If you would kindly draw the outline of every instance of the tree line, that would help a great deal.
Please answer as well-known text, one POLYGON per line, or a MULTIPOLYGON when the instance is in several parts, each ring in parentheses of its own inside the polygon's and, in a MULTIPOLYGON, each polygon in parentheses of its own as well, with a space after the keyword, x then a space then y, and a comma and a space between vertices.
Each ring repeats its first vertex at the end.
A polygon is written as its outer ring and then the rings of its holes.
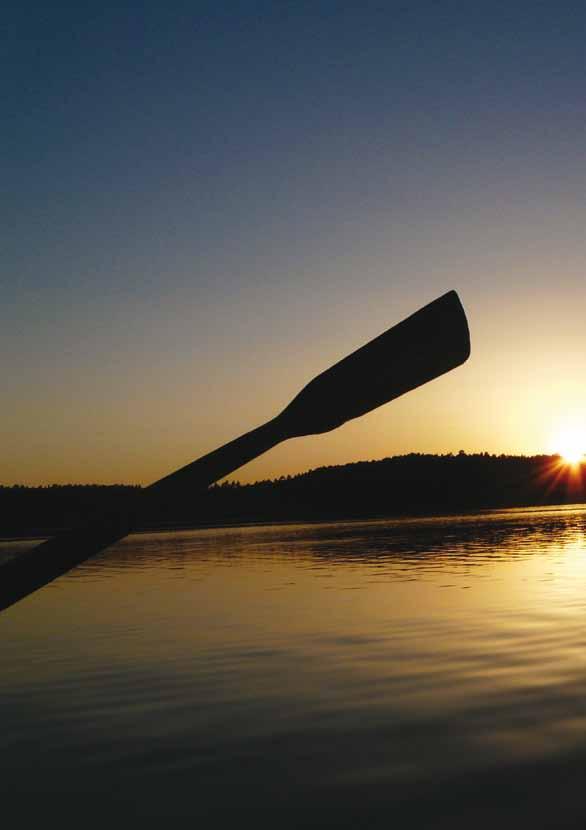
MULTIPOLYGON (((146 492, 139 524, 144 528, 248 522, 285 521, 429 514, 481 508, 586 502, 586 466, 572 467, 563 463, 559 456, 544 455, 526 456, 482 453, 470 454, 461 451, 456 454, 437 455, 414 453, 377 460, 317 468, 301 474, 247 484, 231 481, 213 486, 203 493, 187 492, 168 500, 146 492)), ((50 533, 80 523, 111 510, 123 510, 134 501, 138 487, 133 485, 72 485, 29 487, 20 485, 0 486, 0 535, 7 536, 50 533)))

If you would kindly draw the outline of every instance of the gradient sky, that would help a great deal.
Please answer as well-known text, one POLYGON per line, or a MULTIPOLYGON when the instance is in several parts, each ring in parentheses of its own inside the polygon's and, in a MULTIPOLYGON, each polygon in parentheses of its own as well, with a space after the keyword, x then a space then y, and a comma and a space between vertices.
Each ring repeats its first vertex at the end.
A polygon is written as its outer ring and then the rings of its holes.
POLYGON ((297 472, 313 467, 408 452, 547 452, 559 421, 586 413, 586 231, 586 8, 582 2, 276 2, 12 3, 2 21, 2 300, 0 309, 1 413, 0 483, 150 482, 276 414, 312 376, 450 288, 457 289, 469 317, 473 354, 465 366, 328 435, 290 441, 241 470, 241 481, 297 472))

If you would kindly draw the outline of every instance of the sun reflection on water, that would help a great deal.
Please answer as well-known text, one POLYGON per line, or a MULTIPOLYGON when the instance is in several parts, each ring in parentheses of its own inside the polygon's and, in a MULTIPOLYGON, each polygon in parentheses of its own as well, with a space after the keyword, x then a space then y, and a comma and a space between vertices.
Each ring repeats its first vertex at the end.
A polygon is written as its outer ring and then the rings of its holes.
MULTIPOLYGON (((172 803, 182 816, 213 815, 227 786, 237 804, 279 814, 285 801, 342 811, 336 826, 343 826, 347 808, 405 798, 410 811, 431 810, 419 826, 436 826, 431 817, 441 815, 451 822, 476 815, 482 791, 498 814, 500 807, 493 777, 499 769, 517 782, 532 770, 522 801, 530 811, 552 780, 551 764, 586 764, 586 507, 568 507, 520 509, 443 518, 219 529, 133 536, 9 610, 2 619, 3 710, 11 761, 4 782, 16 792, 33 764, 44 789, 59 794, 94 781, 105 809, 122 809, 111 800, 122 775, 133 816, 160 814, 172 803), (454 802, 437 801, 436 781, 444 780, 454 802), (207 780, 194 804, 187 781, 207 780), (536 764, 550 764, 547 778, 535 785, 536 764)), ((505 798, 501 816, 509 816, 505 798)))

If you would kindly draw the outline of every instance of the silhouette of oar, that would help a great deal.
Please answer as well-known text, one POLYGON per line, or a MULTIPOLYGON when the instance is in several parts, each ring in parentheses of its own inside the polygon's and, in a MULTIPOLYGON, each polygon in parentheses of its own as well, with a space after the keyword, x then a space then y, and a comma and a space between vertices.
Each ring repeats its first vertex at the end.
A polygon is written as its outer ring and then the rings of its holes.
POLYGON ((135 505, 116 514, 110 514, 58 535, 9 561, 0 568, 0 610, 4 609, 124 536, 134 528, 146 503, 144 497, 151 493, 170 500, 179 493, 202 490, 286 439, 329 431, 439 376, 463 363, 470 354, 469 333, 465 314, 455 291, 450 291, 424 307, 313 379, 280 414, 265 424, 159 480, 138 493, 135 505))

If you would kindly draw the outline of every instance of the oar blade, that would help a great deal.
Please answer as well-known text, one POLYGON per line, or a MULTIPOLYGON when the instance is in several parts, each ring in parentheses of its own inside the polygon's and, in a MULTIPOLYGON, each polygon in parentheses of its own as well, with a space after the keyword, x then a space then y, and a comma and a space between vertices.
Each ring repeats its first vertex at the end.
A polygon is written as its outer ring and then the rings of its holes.
POLYGON ((405 319, 313 379, 280 415, 288 423, 291 435, 302 435, 326 432, 339 426, 348 420, 358 417, 425 383, 464 363, 470 354, 470 337, 465 313, 456 292, 450 291, 405 319))

